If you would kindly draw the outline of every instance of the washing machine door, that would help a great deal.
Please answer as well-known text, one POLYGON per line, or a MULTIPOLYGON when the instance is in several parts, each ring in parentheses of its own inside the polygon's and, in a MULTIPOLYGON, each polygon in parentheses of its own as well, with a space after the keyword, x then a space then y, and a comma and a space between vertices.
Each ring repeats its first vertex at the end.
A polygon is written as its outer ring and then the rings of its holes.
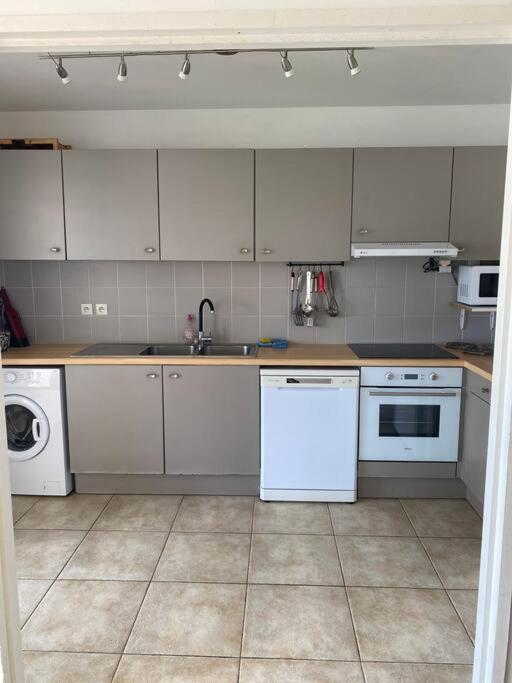
POLYGON ((17 395, 6 395, 5 400, 5 412, 9 458, 13 461, 22 461, 32 459, 42 452, 48 443, 50 434, 49 421, 44 411, 39 404, 25 396, 17 395))

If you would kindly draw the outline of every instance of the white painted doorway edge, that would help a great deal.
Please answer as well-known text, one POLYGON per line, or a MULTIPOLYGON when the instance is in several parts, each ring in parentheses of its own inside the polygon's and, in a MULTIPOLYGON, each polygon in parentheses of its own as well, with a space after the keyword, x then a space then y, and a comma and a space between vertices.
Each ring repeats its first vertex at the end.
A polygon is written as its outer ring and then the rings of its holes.
MULTIPOLYGON (((432 45, 490 43, 512 43, 512 10, 509 4, 427 6, 347 8, 343 10, 259 12, 216 12, 151 14, 140 12, 122 15, 101 15, 3 16, 0 34, 0 51, 60 49, 105 49, 121 45, 124 49, 165 45, 231 47, 262 44, 275 46, 351 44, 392 45, 432 45)), ((501 256, 500 290, 495 344, 496 348, 493 382, 480 585, 479 610, 473 683, 500 683, 512 677, 511 669, 507 670, 507 654, 510 648, 510 618, 512 587, 512 467, 508 466, 511 458, 512 396, 512 155, 508 155, 501 256)), ((23 683, 18 619, 12 520, 4 419, 0 418, 0 670, 6 683, 23 683)), ((509 150, 512 144, 512 124, 509 139, 509 150)), ((4 393, 0 379, 0 397, 4 393)))

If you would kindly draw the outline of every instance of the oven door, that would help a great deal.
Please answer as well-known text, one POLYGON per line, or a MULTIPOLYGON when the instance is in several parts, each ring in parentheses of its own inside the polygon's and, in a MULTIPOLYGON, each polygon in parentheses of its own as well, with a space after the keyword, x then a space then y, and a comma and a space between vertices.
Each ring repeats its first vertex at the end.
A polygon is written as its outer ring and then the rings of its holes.
POLYGON ((456 462, 458 457, 459 423, 460 417, 461 389, 452 388, 440 389, 413 389, 403 388, 389 389, 373 387, 361 389, 359 455, 359 460, 384 461, 395 461, 456 462))

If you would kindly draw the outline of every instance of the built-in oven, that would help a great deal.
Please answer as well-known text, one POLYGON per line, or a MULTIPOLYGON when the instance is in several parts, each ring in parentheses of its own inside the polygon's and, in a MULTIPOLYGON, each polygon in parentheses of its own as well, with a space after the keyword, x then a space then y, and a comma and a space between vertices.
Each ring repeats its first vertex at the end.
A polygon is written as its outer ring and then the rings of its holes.
POLYGON ((366 367, 361 370, 359 450, 359 460, 373 461, 455 462, 458 458, 462 376, 462 368, 388 367, 366 367))

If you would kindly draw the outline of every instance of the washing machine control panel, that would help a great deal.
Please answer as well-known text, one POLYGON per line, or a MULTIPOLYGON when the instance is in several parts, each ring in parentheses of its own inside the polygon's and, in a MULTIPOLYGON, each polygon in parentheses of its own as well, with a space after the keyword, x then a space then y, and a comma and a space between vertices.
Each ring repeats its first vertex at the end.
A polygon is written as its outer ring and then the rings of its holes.
POLYGON ((53 385, 58 374, 59 370, 19 368, 14 369, 3 369, 3 375, 5 386, 10 386, 44 388, 49 388, 53 385))

